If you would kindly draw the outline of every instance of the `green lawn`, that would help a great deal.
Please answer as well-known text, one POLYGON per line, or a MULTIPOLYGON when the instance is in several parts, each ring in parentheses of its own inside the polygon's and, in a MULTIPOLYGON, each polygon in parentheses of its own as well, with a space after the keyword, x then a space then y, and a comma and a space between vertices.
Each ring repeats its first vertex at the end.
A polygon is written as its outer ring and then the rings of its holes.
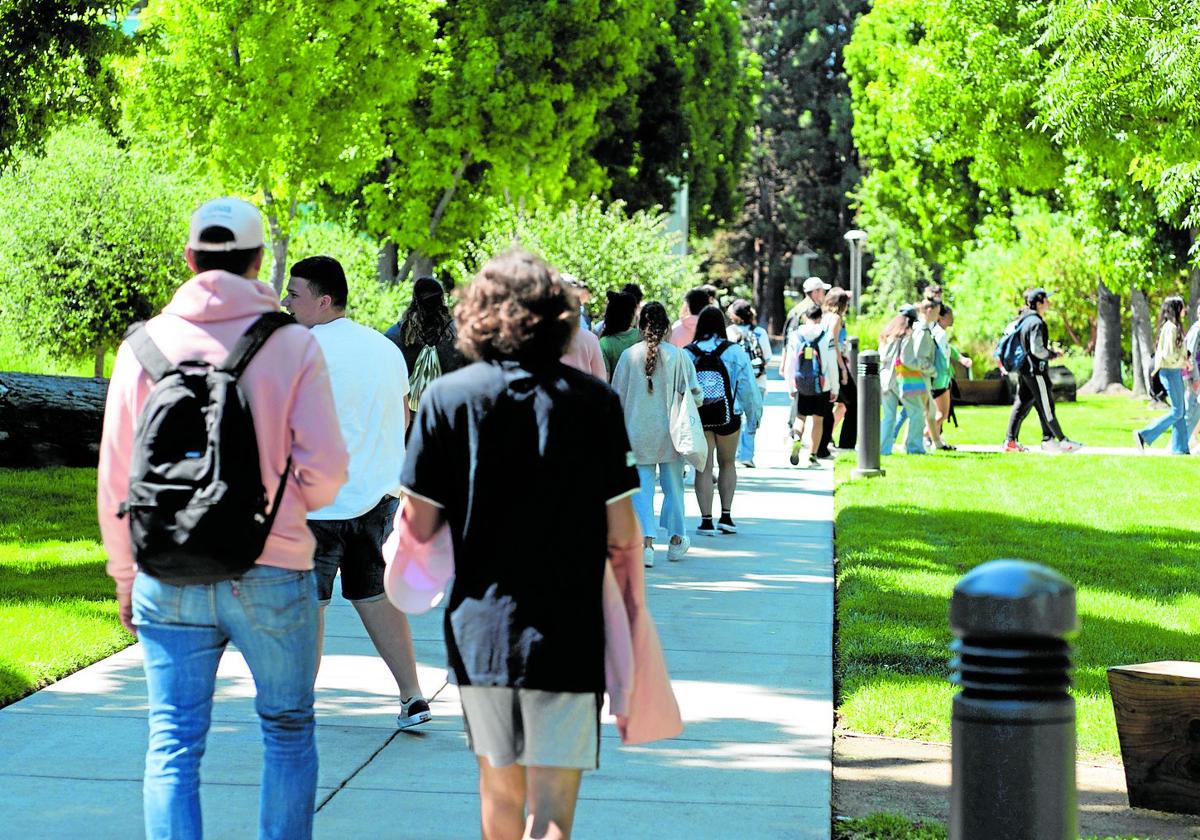
MULTIPOLYGON (((1126 396, 1082 395, 1075 403, 1059 403, 1056 408, 1062 430, 1066 436, 1090 446, 1132 447, 1132 431, 1143 427, 1151 420, 1161 416, 1161 411, 1147 409, 1147 401, 1126 396)), ((944 432, 945 439, 951 444, 1001 444, 1004 440, 1011 406, 960 406, 955 408, 960 427, 955 428, 951 422, 944 432)), ((1041 431, 1036 411, 1031 410, 1021 429, 1020 441, 1030 447, 1041 443, 1041 431)), ((1156 447, 1167 447, 1168 434, 1156 441, 1156 447)))
MULTIPOLYGON (((70 376, 91 377, 94 373, 94 361, 90 359, 71 360, 57 359, 42 351, 30 348, 8 330, 0 331, 0 371, 70 376)), ((111 374, 115 353, 111 350, 106 354, 105 375, 111 374)))
POLYGON ((95 515, 95 469, 54 468, 28 471, 0 469, 0 705, 4 705, 129 645, 134 640, 118 623, 112 582, 104 572, 104 556, 95 515))
POLYGON ((1077 585, 1081 630, 1076 641, 1079 746, 1083 753, 1117 755, 1119 750, 1105 676, 1106 666, 1164 659, 1196 659, 1200 619, 1200 533, 1196 491, 1200 486, 1200 458, 1168 459, 1115 456, 1084 458, 949 453, 937 456, 884 458, 886 478, 848 482, 849 457, 837 463, 838 643, 839 703, 845 725, 855 731, 947 742, 952 688, 949 684, 947 604, 955 581, 978 563, 1005 556, 1053 566, 1077 585))

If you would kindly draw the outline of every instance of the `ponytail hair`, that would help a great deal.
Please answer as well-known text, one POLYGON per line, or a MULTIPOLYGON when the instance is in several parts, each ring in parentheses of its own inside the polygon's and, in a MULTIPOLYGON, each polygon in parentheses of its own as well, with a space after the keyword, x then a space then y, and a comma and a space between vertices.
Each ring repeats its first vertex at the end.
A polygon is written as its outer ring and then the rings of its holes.
POLYGON ((647 348, 645 367, 645 373, 648 391, 653 394, 653 382, 652 378, 659 360, 659 346, 670 329, 670 322, 664 306, 660 302, 652 301, 643 306, 640 315, 638 325, 647 348))

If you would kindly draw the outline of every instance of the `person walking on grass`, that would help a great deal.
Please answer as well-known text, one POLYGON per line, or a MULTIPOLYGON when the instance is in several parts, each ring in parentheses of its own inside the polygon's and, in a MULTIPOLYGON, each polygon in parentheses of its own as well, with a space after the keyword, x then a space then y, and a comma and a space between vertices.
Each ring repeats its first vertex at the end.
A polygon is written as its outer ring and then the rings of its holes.
POLYGON ((1036 409, 1042 429, 1042 450, 1051 453, 1070 453, 1082 449, 1082 444, 1066 438, 1057 419, 1051 383, 1049 377, 1049 362, 1062 355, 1049 346, 1045 315, 1050 307, 1049 293, 1043 287, 1027 290, 1024 297, 1026 305, 1018 314, 1015 326, 1022 355, 1017 371, 1018 385, 1002 451, 1009 452, 1028 451, 1019 441, 1020 428, 1031 408, 1036 409))
POLYGON ((808 466, 817 466, 819 445, 827 409, 837 398, 840 381, 838 364, 827 335, 821 307, 813 303, 803 314, 804 322, 791 333, 787 350, 788 365, 784 377, 795 405, 794 437, 790 458, 791 465, 799 465, 804 442, 804 431, 807 420, 809 439, 808 466))
MULTIPOLYGON (((917 320, 917 309, 910 304, 900 307, 900 312, 886 325, 880 336, 879 345, 881 393, 881 454, 890 456, 898 433, 897 414, 902 405, 910 418, 923 417, 922 397, 924 377, 920 369, 914 327, 917 320)), ((924 454, 921 425, 910 420, 905 450, 911 454, 924 454)))
POLYGON ((687 353, 664 342, 671 328, 664 305, 652 300, 642 307, 638 323, 642 340, 623 353, 614 372, 612 387, 621 400, 627 429, 640 479, 640 491, 633 498, 644 536, 643 563, 648 569, 654 565, 654 536, 660 523, 669 538, 667 559, 672 562, 681 560, 690 547, 684 521, 683 459, 674 448, 670 427, 671 407, 682 394, 700 406, 702 397, 695 369, 687 353), (656 522, 653 515, 656 476, 664 496, 660 518, 656 522))
MULTIPOLYGON (((907 454, 926 454, 925 435, 929 428, 929 397, 930 383, 935 371, 936 349, 932 329, 940 312, 940 304, 930 299, 923 299, 913 307, 916 317, 912 327, 911 340, 912 366, 902 358, 896 370, 903 406, 903 413, 898 419, 891 436, 892 441, 898 436, 902 426, 906 421, 908 425, 905 450, 907 454)), ((941 445, 940 437, 935 437, 935 445, 941 445)))
POLYGON ((1196 430, 1200 422, 1200 305, 1197 305, 1194 321, 1185 335, 1184 344, 1188 362, 1186 379, 1187 427, 1189 440, 1193 448, 1200 446, 1196 440, 1196 430))
MULTIPOLYGON (((758 325, 755 310, 748 300, 738 299, 728 308, 730 324, 727 330, 728 340, 739 344, 746 352, 751 361, 752 369, 762 402, 765 403, 768 386, 767 367, 773 355, 769 337, 765 329, 758 325)), ((740 433, 738 449, 736 458, 739 464, 748 468, 754 468, 755 435, 744 426, 740 433)))
POLYGON ((1133 432, 1134 442, 1140 452, 1155 441, 1166 429, 1171 429, 1169 453, 1179 455, 1189 454, 1184 377, 1188 362, 1182 321, 1185 305, 1181 297, 1172 295, 1162 301, 1158 323, 1158 339, 1154 360, 1154 372, 1159 378, 1167 392, 1171 410, 1145 428, 1133 432))
POLYGON ((346 480, 348 463, 323 355, 316 338, 281 312, 276 291, 257 280, 263 254, 263 220, 256 207, 233 197, 206 202, 192 215, 185 257, 195 275, 181 286, 163 312, 129 335, 118 350, 108 390, 99 455, 97 503, 109 574, 116 582, 119 621, 142 642, 150 722, 143 791, 145 834, 152 840, 202 837, 199 769, 210 724, 218 662, 232 641, 252 673, 263 741, 258 837, 311 838, 318 765, 312 704, 318 640, 317 588, 313 568, 314 539, 306 524, 306 514, 331 503, 346 480), (208 436, 209 419, 219 419, 221 435, 208 436))
POLYGON ((696 477, 695 490, 702 519, 697 534, 714 537, 717 533, 738 533, 731 512, 737 481, 735 462, 740 430, 745 426, 752 432, 757 430, 762 410, 762 405, 749 358, 741 347, 727 340, 727 326, 720 309, 710 306, 701 311, 697 321, 694 341, 685 348, 691 354, 703 396, 700 412, 708 444, 709 454, 705 467, 696 477), (715 527, 712 515, 714 466, 719 466, 718 490, 721 503, 721 516, 715 527))
POLYGON ((607 305, 604 317, 604 325, 599 337, 599 342, 607 374, 607 380, 611 381, 617 362, 623 352, 639 340, 640 335, 635 323, 635 315, 637 308, 637 302, 633 295, 623 292, 609 292, 607 296, 607 305))
POLYGON ((284 304, 300 324, 309 328, 321 347, 327 364, 341 431, 350 453, 349 481, 342 487, 332 504, 308 513, 308 525, 316 540, 315 564, 320 608, 318 627, 318 664, 326 614, 339 570, 342 594, 354 607, 375 648, 391 672, 399 693, 398 729, 405 729, 430 721, 431 711, 418 682, 412 636, 407 617, 387 600, 383 585, 385 564, 382 549, 400 502, 399 474, 404 461, 406 431, 410 420, 409 377, 403 354, 387 337, 346 317, 348 291, 345 274, 338 261, 325 255, 299 260, 291 269, 284 304))
MULTIPOLYGON (((932 422, 938 440, 943 442, 937 447, 942 450, 954 450, 953 446, 946 444, 941 436, 945 422, 951 412, 951 385, 953 377, 953 362, 958 361, 970 370, 972 362, 970 358, 963 355, 950 343, 948 329, 954 325, 954 315, 950 306, 943 303, 937 324, 932 330, 937 352, 931 394, 933 406, 933 415, 932 422)), ((934 446, 932 436, 928 444, 934 446)))
POLYGON ((600 698, 605 689, 605 624, 601 593, 608 556, 620 582, 624 569, 640 603, 642 534, 630 499, 641 488, 618 399, 606 384, 560 363, 575 324, 574 301, 543 260, 516 249, 489 260, 467 288, 456 310, 460 347, 476 362, 433 383, 419 407, 401 479, 406 491, 403 519, 398 521, 418 543, 428 544, 445 524, 453 544, 453 581, 445 614, 445 638, 452 682, 458 686, 469 746, 478 758, 482 835, 490 840, 571 837, 582 772, 598 768, 600 698), (513 524, 527 521, 536 517, 537 538, 513 524))

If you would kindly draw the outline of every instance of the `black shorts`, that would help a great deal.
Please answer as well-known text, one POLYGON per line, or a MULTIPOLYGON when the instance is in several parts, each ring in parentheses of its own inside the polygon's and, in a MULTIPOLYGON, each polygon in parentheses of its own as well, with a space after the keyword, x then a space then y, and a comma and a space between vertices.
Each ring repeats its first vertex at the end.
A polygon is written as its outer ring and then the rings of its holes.
POLYGON ((385 566, 381 548, 392 530, 394 517, 399 505, 399 499, 387 495, 375 507, 358 517, 347 520, 309 520, 308 525, 317 542, 314 563, 318 587, 318 601, 323 604, 330 602, 335 578, 340 568, 342 581, 342 593, 345 599, 352 602, 367 602, 381 599, 385 596, 383 583, 385 566))
POLYGON ((936 388, 931 391, 931 396, 934 400, 944 394, 950 390, 948 386, 944 388, 936 388))
POLYGON ((831 402, 829 392, 823 392, 815 395, 796 394, 795 405, 797 417, 814 416, 824 416, 829 409, 831 402))
POLYGON ((741 427, 742 417, 736 414, 731 421, 722 426, 714 428, 705 428, 705 432, 710 432, 718 436, 727 436, 739 432, 741 427))

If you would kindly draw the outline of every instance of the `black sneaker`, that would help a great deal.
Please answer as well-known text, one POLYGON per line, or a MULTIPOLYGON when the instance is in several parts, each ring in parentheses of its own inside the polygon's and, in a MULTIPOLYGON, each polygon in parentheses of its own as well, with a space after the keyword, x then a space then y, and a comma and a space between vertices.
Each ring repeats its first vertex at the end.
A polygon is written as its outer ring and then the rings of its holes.
POLYGON ((396 720, 398 730, 404 730, 422 724, 431 720, 431 711, 428 703, 424 698, 417 696, 401 701, 402 709, 396 720))
POLYGON ((712 521, 711 517, 703 518, 697 530, 697 533, 702 536, 716 536, 718 532, 712 521))
POLYGON ((730 515, 724 514, 717 523, 717 527, 720 532, 728 534, 737 534, 737 528, 730 515))

